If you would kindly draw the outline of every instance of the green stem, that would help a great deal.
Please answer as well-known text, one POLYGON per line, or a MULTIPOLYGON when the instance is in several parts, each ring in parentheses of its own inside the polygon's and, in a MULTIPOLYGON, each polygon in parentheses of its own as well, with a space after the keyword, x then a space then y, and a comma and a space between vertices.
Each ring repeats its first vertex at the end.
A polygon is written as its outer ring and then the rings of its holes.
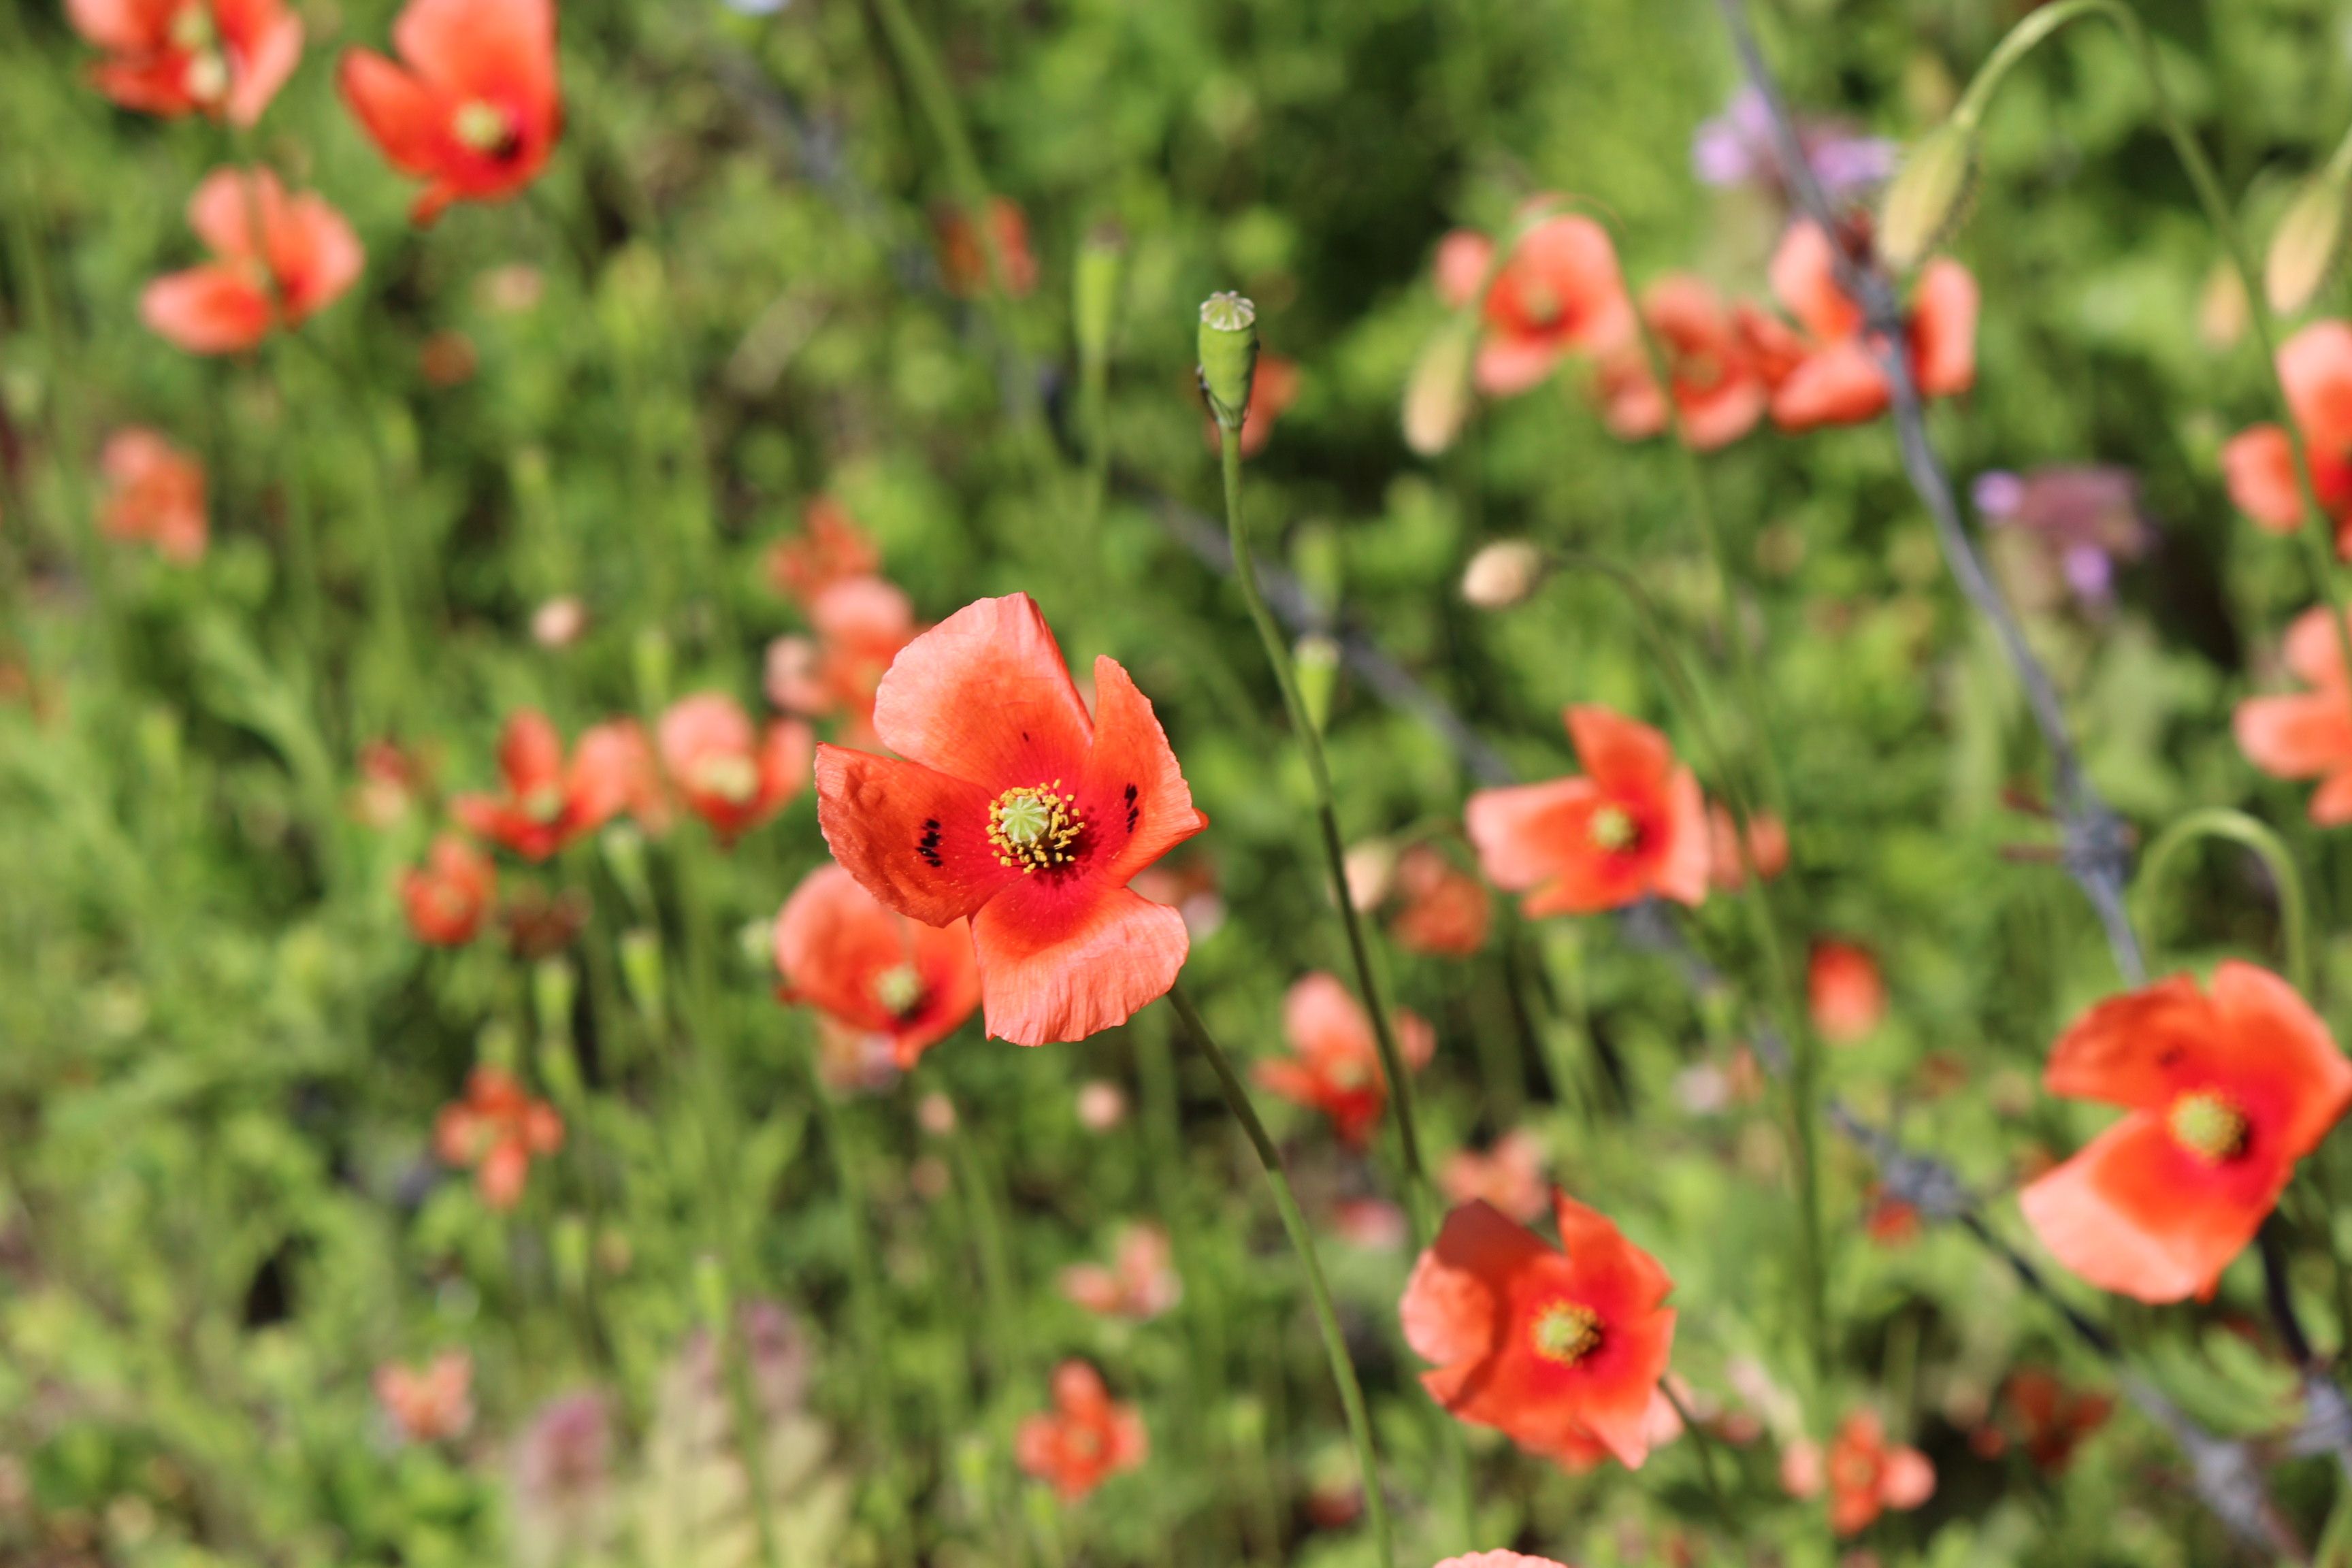
POLYGON ((1717 1474, 1712 1441, 1683 1399, 1673 1388, 1671 1379, 1662 1379, 1656 1386, 1673 1408, 1686 1432, 1691 1436, 1698 1458, 1704 1486, 1719 1517, 1728 1526, 1738 1518, 1732 1510, 1717 1474))
POLYGON ((1359 986, 1370 1017, 1381 1063, 1391 1090, 1406 1172, 1416 1244, 1425 1244, 1433 1228, 1435 1197, 1422 1152, 1412 1085, 1377 979, 1362 922, 1346 887, 1345 857, 1328 763, 1319 731, 1303 701, 1288 647, 1262 594, 1248 538, 1241 491, 1240 413, 1220 425, 1219 439, 1229 538, 1235 578, 1265 649, 1292 726, 1307 762, 1332 899, 1340 915, 1359 986))
POLYGON ((1381 1568, 1396 1568, 1391 1527, 1381 1485, 1377 1452, 1361 1388, 1342 1333, 1309 1228, 1300 1210, 1279 1154, 1227 1057, 1207 1027, 1181 984, 1170 992, 1170 1003, 1213 1070, 1228 1105, 1246 1134, 1266 1174, 1286 1233, 1306 1274, 1312 1308, 1324 1342, 1355 1449, 1368 1519, 1372 1527, 1381 1568))
POLYGON ((2315 1000, 2307 899, 2294 860, 2286 847, 2268 826, 2242 812, 2228 808, 2208 808, 2190 813, 2175 822, 2155 841, 2142 859, 2137 883, 2143 904, 2160 882, 2164 871, 2189 843, 2200 837, 2221 838, 2247 847, 2263 861, 2276 889, 2280 913, 2282 942, 2288 979, 2299 994, 2315 1000))

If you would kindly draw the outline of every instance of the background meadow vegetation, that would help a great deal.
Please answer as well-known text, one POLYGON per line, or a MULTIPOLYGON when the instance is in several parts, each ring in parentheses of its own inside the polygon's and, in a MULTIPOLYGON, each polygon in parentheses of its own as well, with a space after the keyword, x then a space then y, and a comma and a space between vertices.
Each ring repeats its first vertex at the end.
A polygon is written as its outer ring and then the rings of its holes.
MULTIPOLYGON (((1697 743, 1624 595, 1565 572, 1501 611, 1458 585, 1484 543, 1523 538, 1630 571, 1686 657, 1723 687, 1726 613, 1755 637, 1769 717, 1718 698, 1731 730, 1770 747, 1799 943, 1864 947, 1884 978, 1883 1019, 1826 1058, 1827 1087, 1988 1195, 1989 1223, 2041 1259, 2007 1193, 2105 1118, 2044 1095, 2049 1043, 2119 981, 2091 910, 2057 865, 2045 762, 2014 677, 1954 587, 1885 423, 1785 436, 1769 426, 1703 461, 1741 587, 1727 608, 1675 458, 1610 435, 1573 363, 1430 458, 1398 424, 1423 348, 1447 321, 1430 268, 1449 229, 1506 231, 1527 198, 1571 192, 1609 216, 1630 279, 1691 271, 1761 300, 1787 208, 1769 180, 1702 180, 1693 166, 1739 85, 1716 9, 1696 0, 568 0, 560 13, 565 130, 547 173, 523 196, 413 226, 411 183, 387 168, 336 95, 332 60, 383 47, 385 0, 301 0, 300 68, 260 122, 238 132, 114 108, 90 88, 91 52, 49 0, 0 0, 0 1561, 30 1564, 1301 1564, 1373 1563, 1345 1433, 1295 1260, 1205 1066, 1160 1008, 1077 1046, 984 1042, 976 1019, 900 1077, 831 1078, 806 1011, 780 1005, 766 927, 801 877, 826 861, 812 795, 724 847, 690 816, 499 868, 499 913, 477 942, 423 944, 398 892, 452 796, 494 787, 502 725, 538 708, 569 736, 719 690, 764 708, 763 651, 805 626, 770 552, 829 497, 929 623, 995 594, 1031 594, 1076 665, 1126 663, 1164 724, 1210 827, 1167 865, 1191 900, 1187 987, 1246 1061, 1283 1052, 1284 997, 1316 970, 1346 973, 1304 767, 1234 585, 1213 560, 1221 508, 1192 381, 1199 302, 1213 289, 1253 298, 1266 351, 1297 364, 1297 394, 1249 467, 1246 501, 1297 606, 1348 649, 1325 726, 1351 845, 1426 845, 1467 871, 1464 796, 1500 770, 1571 772, 1563 705, 1601 701, 1697 743), (141 291, 196 258, 187 195, 215 167, 264 162, 352 219, 367 253, 358 284, 250 354, 199 358, 142 323, 141 291), (1020 1473, 1014 1436, 1059 1362, 1097 1366, 1137 1406, 1150 1458, 1079 1501, 1020 1473), (479 1064, 504 1065, 562 1113, 562 1150, 503 1210, 435 1153, 436 1118, 479 1064), (958 285, 938 237, 968 189, 890 22, 926 38, 987 188, 1025 215, 1034 286, 1008 300, 958 285), (107 436, 149 426, 202 460, 211 538, 198 561, 98 528, 107 436), (1142 1321, 1069 1299, 1062 1273, 1150 1223, 1171 1237, 1181 1300, 1142 1321), (1096 424, 1071 309, 1089 236, 1121 236, 1101 423, 1096 424), (467 1418, 422 1433, 378 1373, 461 1353, 467 1418)), ((1569 1475, 1487 1433, 1457 1443, 1403 1346, 1394 1307, 1412 1264, 1393 1132, 1350 1151, 1321 1116, 1259 1097, 1286 1153, 1339 1299, 1400 1520, 1401 1558, 1514 1543, 1587 1566, 1725 1562, 2161 1565, 2248 1561, 2123 1382, 2158 1387, 2208 1431, 2252 1439, 2283 1517, 2310 1541, 2338 1482, 2284 1439, 2305 1413, 2250 1259, 2210 1302, 2149 1309, 2055 1275, 2121 1345, 2095 1354, 1965 1229, 1895 1204, 1860 1151, 1827 1144, 1827 1374, 1807 1372, 1788 1165, 1751 1046, 1758 954, 1727 898, 1680 919, 1695 973, 1641 921, 1494 919, 1469 956, 1375 953, 1393 999, 1433 1026, 1435 1059, 1418 1078, 1423 1141, 1440 1160, 1522 1131, 1545 1171, 1666 1266, 1681 1316, 1675 1356, 1707 1461, 1687 1436, 1639 1470, 1569 1475), (1782 1484, 1785 1451, 1876 1410, 1934 1463, 1932 1498, 1838 1541, 1782 1484)), ((2030 532, 1983 531, 2059 687, 2092 776, 2144 844, 2185 812, 2237 806, 2271 824, 2311 889, 2323 1002, 2351 994, 2352 861, 2231 739, 2236 702, 2280 688, 2279 640, 2310 601, 2289 542, 2252 530, 2230 504, 2222 444, 2270 415, 2260 353, 2216 280, 2216 244, 2119 37, 2071 29, 2017 70, 1988 122, 1969 224, 1952 247, 1983 294, 1977 384, 1930 427, 1963 488, 1987 471, 2114 464, 2129 470, 2146 551, 2118 563, 2111 603, 2070 594, 2030 532)), ((2352 13, 2326 0, 2151 0, 2139 7, 2176 97, 2256 235, 2352 124, 2352 13)), ((1766 47, 1806 114, 1915 138, 2027 8, 2016 0, 1781 0, 1758 8, 1766 47)), ((2159 970, 2279 957, 2274 889, 2224 848, 2178 861, 2135 905, 2159 970)), ((2294 1282, 2323 1355, 2345 1343, 2328 1254, 2345 1216, 2299 1201, 2294 1282)))

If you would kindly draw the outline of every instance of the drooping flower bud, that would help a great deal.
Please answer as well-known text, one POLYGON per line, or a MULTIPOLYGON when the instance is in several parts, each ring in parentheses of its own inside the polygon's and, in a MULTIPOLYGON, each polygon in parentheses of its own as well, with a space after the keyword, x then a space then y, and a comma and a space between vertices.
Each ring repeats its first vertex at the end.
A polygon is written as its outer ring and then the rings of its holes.
POLYGON ((2315 298, 2332 275, 2344 249, 2347 190, 2345 181, 2325 171, 2308 182, 2288 207, 2273 233, 2265 261, 2264 289, 2272 309, 2282 315, 2299 311, 2315 298))
POLYGON ((1542 579, 1546 566, 1543 552, 1537 545, 1523 540, 1504 540, 1490 543, 1475 553, 1465 571, 1461 590, 1465 600, 1475 607, 1491 610, 1505 609, 1527 600, 1542 579))
POLYGON ((1224 430, 1238 433, 1244 424, 1250 399, 1258 351, 1255 309, 1251 301, 1236 292, 1213 293, 1202 306, 1197 342, 1199 383, 1214 418, 1224 430))
POLYGON ((1449 448, 1460 433, 1472 404, 1472 370, 1475 352, 1477 326, 1475 317, 1459 316, 1446 323, 1423 347, 1408 381, 1402 409, 1402 430, 1408 447, 1422 457, 1435 457, 1449 448))
POLYGON ((1081 362, 1095 364, 1108 360, 1116 320, 1119 280, 1126 246, 1126 236, 1116 223, 1103 223, 1090 230, 1079 248, 1073 282, 1074 327, 1081 362))
POLYGON ((1898 271, 1913 268, 1952 236, 1963 219, 1976 174, 1977 149, 1972 130, 1957 121, 1946 121, 1916 143, 1885 192, 1880 208, 1877 247, 1883 258, 1898 271))

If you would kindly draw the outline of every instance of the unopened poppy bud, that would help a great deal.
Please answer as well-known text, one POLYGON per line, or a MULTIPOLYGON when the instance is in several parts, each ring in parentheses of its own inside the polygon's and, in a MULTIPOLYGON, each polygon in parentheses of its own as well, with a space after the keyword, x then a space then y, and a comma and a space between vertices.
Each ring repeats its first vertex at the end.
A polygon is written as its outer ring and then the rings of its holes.
POLYGON ((1916 267, 1952 235, 1963 218, 1974 183, 1977 153, 1973 131, 1954 120, 1938 127, 1916 142, 1887 189, 1880 208, 1877 247, 1884 259, 1901 271, 1916 267))
POLYGON ((2306 184, 2285 212, 2273 233, 2265 261, 2264 289, 2272 309, 2284 315, 2298 311, 2312 300, 2331 276, 2343 251, 2347 193, 2346 182, 2325 171, 2306 184))
POLYGON ((1343 859, 1344 880, 1351 905, 1360 911, 1368 912, 1383 902, 1393 884, 1398 857, 1395 847, 1386 839, 1372 839, 1348 847, 1343 859))
POLYGON ((2199 337, 2209 348, 2219 350, 2231 347, 2244 335, 2250 321, 2250 302, 2241 276, 2227 258, 2217 259, 2200 293, 2198 312, 2199 337))
POLYGON ((575 973, 568 961, 559 955, 541 960, 532 969, 532 989, 535 1015, 541 1037, 545 1039, 569 1039, 577 989, 575 973))
POLYGON ((953 1101, 944 1094, 935 1091, 925 1095, 918 1103, 917 1111, 918 1121, 925 1131, 934 1136, 944 1137, 953 1132, 957 1124, 957 1116, 953 1101))
POLYGON ((1213 293, 1202 306, 1197 342, 1199 383, 1213 416, 1223 429, 1238 433, 1244 423, 1250 399, 1258 350, 1255 309, 1251 301, 1236 292, 1213 293))
POLYGON ((1475 318, 1464 317, 1449 321, 1424 346, 1407 384, 1401 419, 1407 447, 1422 457, 1434 457, 1448 449, 1461 432, 1472 405, 1472 376, 1477 330, 1475 318))
POLYGON ((1116 224, 1105 223, 1093 227, 1080 246, 1074 275, 1074 326, 1081 362, 1097 364, 1108 360, 1116 320, 1119 279, 1126 245, 1125 234, 1116 224))
POLYGON ((1538 546, 1525 540, 1507 540, 1492 542, 1475 552, 1465 570, 1461 590, 1465 600, 1475 607, 1497 611, 1525 602, 1540 582, 1546 566, 1543 552, 1538 546))
POLYGON ((1300 698, 1311 723, 1318 733, 1327 728, 1342 654, 1338 643, 1329 637, 1318 634, 1302 637, 1296 646, 1294 658, 1300 698))
POLYGON ((632 1000, 644 1018, 658 1025, 665 1014, 665 980, 662 948, 657 931, 642 926, 624 932, 619 941, 619 951, 625 984, 632 1000))
POLYGON ((704 1325, 715 1336, 726 1333, 730 1294, 722 1267, 715 1257, 705 1254, 696 1258, 692 1266, 691 1278, 693 1299, 704 1325))

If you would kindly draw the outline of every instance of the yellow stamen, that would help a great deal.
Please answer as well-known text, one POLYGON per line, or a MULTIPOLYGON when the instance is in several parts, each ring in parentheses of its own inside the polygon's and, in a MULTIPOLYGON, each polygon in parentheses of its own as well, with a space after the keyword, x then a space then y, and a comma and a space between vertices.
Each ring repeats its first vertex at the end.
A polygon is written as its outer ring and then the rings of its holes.
POLYGON ((1633 847, 1638 836, 1638 829, 1631 815, 1622 807, 1612 805, 1602 806, 1594 812, 1589 822, 1589 836, 1596 847, 1612 853, 1620 852, 1633 847))
POLYGON ((1005 791, 991 805, 988 837, 1002 866, 1021 870, 1024 875, 1069 864, 1075 857, 1074 846, 1085 826, 1075 807, 1075 795, 1060 795, 1060 779, 1047 785, 1021 787, 1005 791))
POLYGON ((2249 1140, 2250 1123, 2243 1111, 2214 1090, 2199 1090, 2182 1096, 2174 1102, 2168 1116, 2168 1127, 2177 1142, 2209 1163, 2219 1163, 2242 1153, 2249 1140))
POLYGON ((1565 1365, 1572 1365, 1596 1351, 1601 1340, 1600 1316, 1591 1309, 1564 1300, 1549 1304, 1537 1314, 1529 1332, 1533 1347, 1538 1357, 1565 1365))

